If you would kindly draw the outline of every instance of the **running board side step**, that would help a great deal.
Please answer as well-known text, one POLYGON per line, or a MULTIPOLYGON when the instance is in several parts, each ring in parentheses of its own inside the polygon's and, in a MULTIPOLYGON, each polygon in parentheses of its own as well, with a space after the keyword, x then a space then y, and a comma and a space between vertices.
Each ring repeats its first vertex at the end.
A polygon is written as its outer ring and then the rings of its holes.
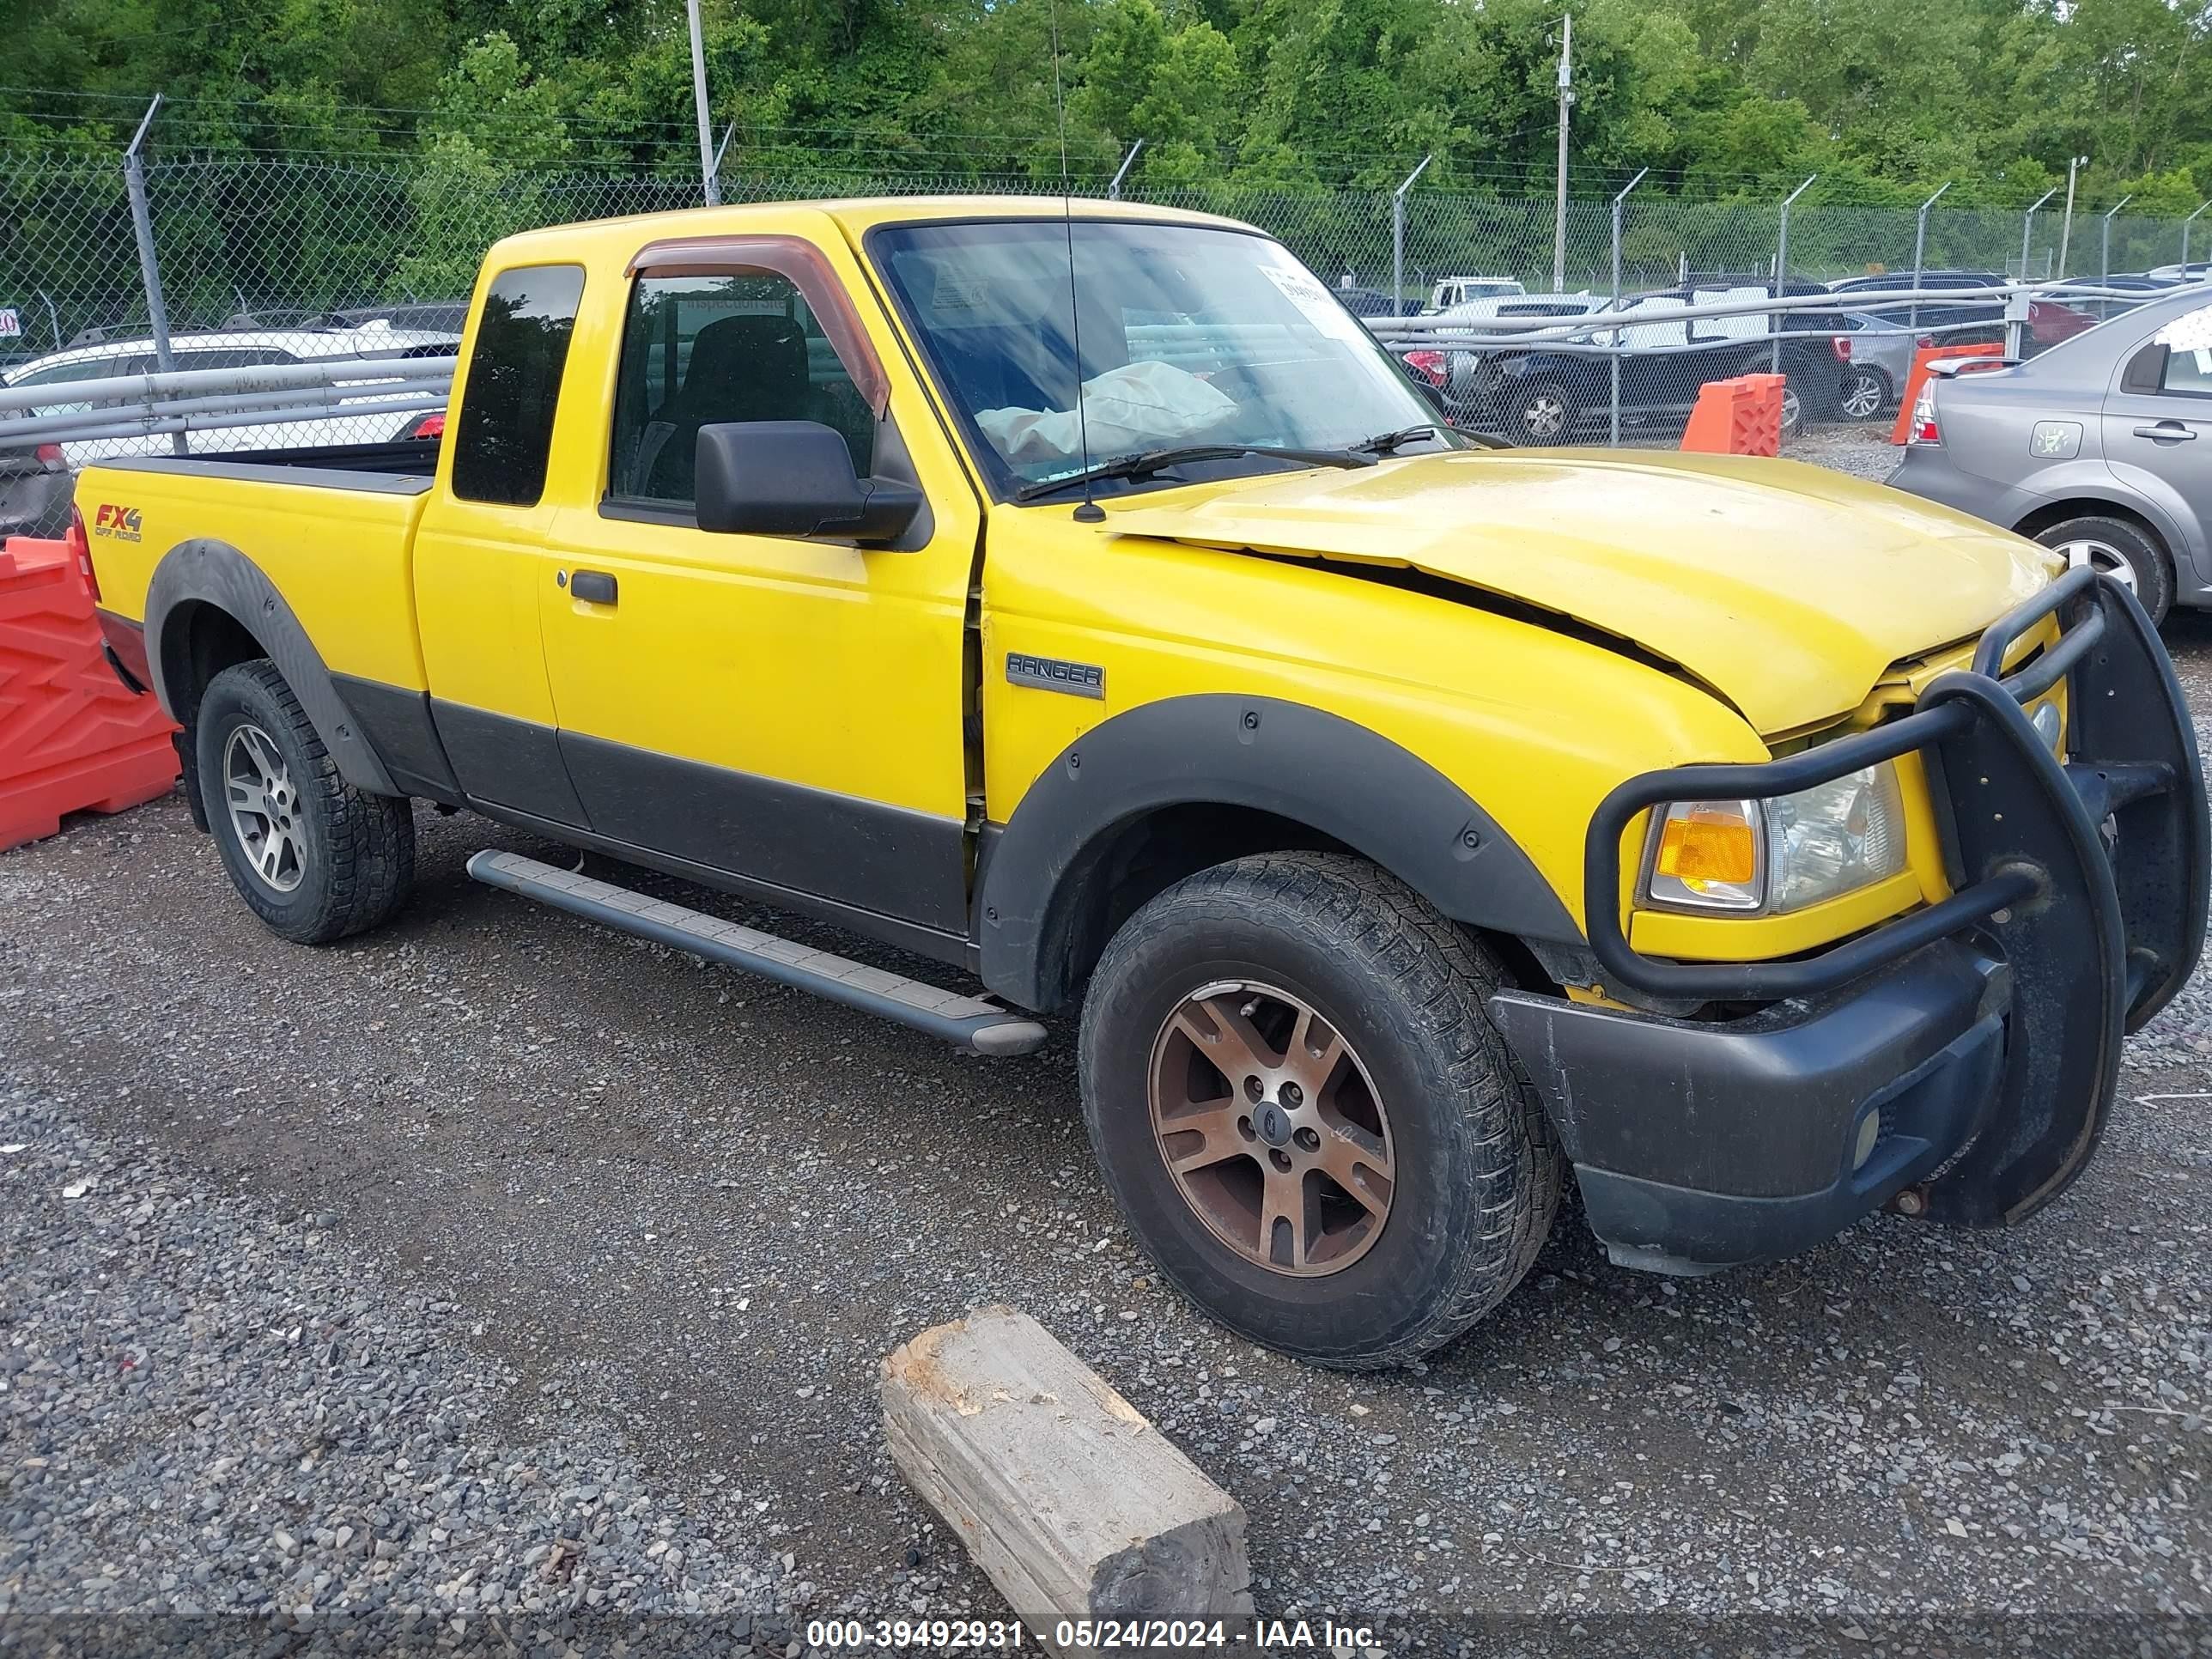
POLYGON ((892 1020, 977 1054, 996 1056, 1025 1054, 1040 1048, 1048 1035, 1042 1025, 985 999, 950 992, 514 854, 486 849, 471 855, 465 868, 473 879, 536 900, 604 927, 648 939, 892 1020))

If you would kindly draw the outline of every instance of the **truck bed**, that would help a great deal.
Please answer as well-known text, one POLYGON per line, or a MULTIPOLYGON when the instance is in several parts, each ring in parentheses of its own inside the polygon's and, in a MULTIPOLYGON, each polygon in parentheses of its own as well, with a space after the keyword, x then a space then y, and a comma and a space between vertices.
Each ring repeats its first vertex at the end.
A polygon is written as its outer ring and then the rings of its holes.
MULTIPOLYGON (((389 477, 417 480, 425 487, 434 473, 441 446, 434 441, 397 440, 386 442, 339 446, 253 448, 217 452, 196 450, 188 456, 147 456, 122 458, 97 465, 117 468, 228 471, 239 468, 283 469, 291 473, 337 473, 368 477, 389 477)), ((317 482, 307 478, 289 477, 283 482, 317 482)))
POLYGON ((103 609, 129 621, 144 623, 149 587, 164 556, 185 541, 227 544, 265 574, 312 639, 321 643, 328 669, 408 690, 425 688, 411 583, 411 544, 431 489, 438 446, 417 441, 330 448, 251 451, 230 456, 131 457, 87 466, 77 480, 76 501, 84 519, 103 609))

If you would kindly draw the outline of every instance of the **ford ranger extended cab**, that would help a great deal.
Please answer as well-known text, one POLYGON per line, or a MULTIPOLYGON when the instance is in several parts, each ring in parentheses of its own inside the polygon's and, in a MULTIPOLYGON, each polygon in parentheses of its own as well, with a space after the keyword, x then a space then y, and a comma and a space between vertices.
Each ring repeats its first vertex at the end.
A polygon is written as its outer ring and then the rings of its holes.
POLYGON ((537 231, 498 243, 479 276, 441 447, 95 465, 79 487, 82 529, 118 668, 176 718, 191 796, 241 897, 283 939, 328 942, 392 916, 411 879, 413 802, 471 811, 602 858, 596 874, 489 849, 469 869, 499 887, 999 1054, 1035 1048, 1056 1010, 1076 1018, 1082 1104, 1097 1157, 1133 1230, 1175 1283, 1248 1338, 1338 1366, 1398 1363, 1463 1332, 1513 1287, 1543 1243, 1571 1170, 1589 1224, 1619 1262, 1689 1274, 1801 1250, 1877 1209, 1976 1227, 2019 1222, 2068 1186, 2092 1152, 2113 1097, 2121 1044, 2193 971, 2206 925, 2207 836, 2202 768, 2171 665, 2137 602, 2112 581, 1958 513, 1796 463, 1661 453, 1514 452, 1444 428, 1395 363, 1281 245, 1235 222, 1139 207, 973 198, 730 207, 537 231), (646 866, 827 921, 945 965, 946 989, 624 887, 624 866, 646 866))

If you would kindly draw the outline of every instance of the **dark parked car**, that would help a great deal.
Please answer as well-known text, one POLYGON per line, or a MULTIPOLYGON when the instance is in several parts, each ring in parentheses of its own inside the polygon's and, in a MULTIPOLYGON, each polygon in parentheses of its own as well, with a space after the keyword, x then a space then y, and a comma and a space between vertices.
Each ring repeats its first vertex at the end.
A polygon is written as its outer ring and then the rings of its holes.
POLYGON ((1340 287, 1334 290, 1339 301, 1356 317, 1388 317, 1405 314, 1407 309, 1404 303, 1382 291, 1362 287, 1340 287))
POLYGON ((0 541, 9 536, 54 537, 66 529, 71 507, 73 477, 59 445, 50 442, 10 447, 6 441, 6 424, 21 416, 0 416, 0 541))
POLYGON ((2154 619, 2172 605, 2212 606, 2212 289, 2193 286, 2161 295, 2033 362, 1932 379, 1916 402, 1903 461, 1888 480, 1895 487, 1965 511, 2063 550, 2071 562, 2106 571, 2132 589, 2154 619))
MULTIPOLYGON (((1747 373, 1768 373, 1776 361, 1776 341, 1769 315, 1754 313, 1744 316, 1670 319, 1648 315, 1621 330, 1620 401, 1624 423, 1636 427, 1680 426, 1692 409, 1704 383, 1747 373)), ((1477 413, 1518 443, 1568 442, 1579 430, 1607 420, 1611 398, 1611 372, 1607 356, 1540 348, 1491 356, 1477 413)), ((1784 429, 1794 433, 1808 418, 1826 418, 1838 409, 1846 359, 1833 342, 1848 326, 1840 313, 1783 313, 1778 365, 1784 375, 1784 429)), ((1820 284, 1792 281, 1784 289, 1760 277, 1724 286, 1695 285, 1623 298, 1622 309, 1652 313, 1741 299, 1826 293, 1820 284)), ((1607 340, 1606 311, 1592 313, 1590 338, 1607 340)))

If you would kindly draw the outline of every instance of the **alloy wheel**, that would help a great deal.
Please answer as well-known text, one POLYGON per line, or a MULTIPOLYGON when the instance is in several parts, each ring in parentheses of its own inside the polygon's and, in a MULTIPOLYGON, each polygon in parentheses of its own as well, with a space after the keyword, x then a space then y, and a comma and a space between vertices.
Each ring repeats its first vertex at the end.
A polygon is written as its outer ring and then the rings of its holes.
POLYGON ((2118 549, 2101 541, 2085 539, 2060 543, 2056 549, 2065 556, 2069 569, 2088 567, 2113 578, 2119 585, 2132 592, 2139 592, 2138 580, 2134 565, 2118 549))
POLYGON ((307 845, 299 796, 283 757, 265 731, 250 723, 234 727, 225 744, 222 770, 225 798, 231 829, 247 860, 261 880, 276 892, 296 890, 306 872, 307 845))
POLYGON ((1859 371, 1846 378, 1839 400, 1841 410, 1847 418, 1855 421, 1868 420, 1878 414, 1885 401, 1883 383, 1878 376, 1869 371, 1859 371))
POLYGON ((1364 1255, 1380 1237, 1389 1213, 1396 1175, 1389 1118, 1370 1075, 1344 1036, 1300 997, 1270 985, 1237 981, 1211 983, 1188 995, 1167 1017, 1154 1043, 1147 1086, 1158 1152, 1181 1195, 1217 1238, 1249 1261, 1279 1273, 1315 1278, 1343 1270, 1364 1255))
POLYGON ((1536 441, 1548 441, 1559 437, 1565 430, 1567 416, 1564 402, 1555 394, 1545 392, 1531 398, 1522 410, 1522 425, 1528 436, 1536 441))

